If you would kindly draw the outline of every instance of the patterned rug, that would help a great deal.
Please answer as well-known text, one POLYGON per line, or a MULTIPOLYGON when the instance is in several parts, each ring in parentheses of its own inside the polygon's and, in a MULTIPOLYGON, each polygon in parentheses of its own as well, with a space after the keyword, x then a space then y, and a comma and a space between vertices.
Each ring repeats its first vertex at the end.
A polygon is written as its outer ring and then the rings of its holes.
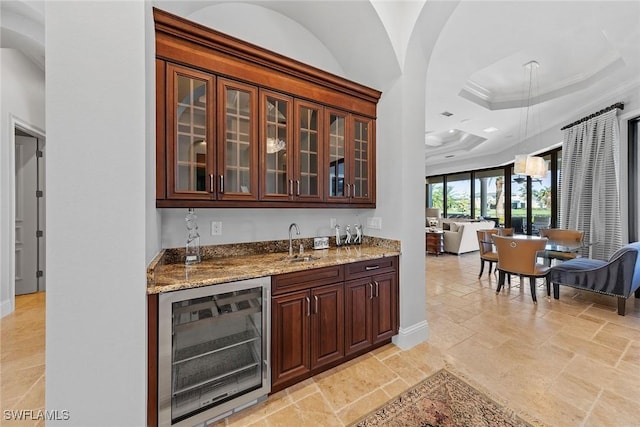
POLYGON ((498 427, 496 426, 533 427, 531 423, 525 421, 512 411, 476 389, 447 370, 442 369, 411 389, 352 425, 357 427, 386 426, 453 427, 468 426, 470 427, 485 426, 498 427))

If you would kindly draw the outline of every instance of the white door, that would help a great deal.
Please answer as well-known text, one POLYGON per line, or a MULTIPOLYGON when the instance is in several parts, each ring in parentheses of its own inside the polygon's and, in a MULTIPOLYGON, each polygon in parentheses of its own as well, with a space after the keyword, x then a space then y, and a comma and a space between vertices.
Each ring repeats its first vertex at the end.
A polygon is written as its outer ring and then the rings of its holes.
POLYGON ((43 194, 41 185, 44 175, 40 170, 43 166, 43 161, 38 156, 38 139, 31 136, 24 136, 24 133, 17 130, 15 137, 15 168, 16 172, 15 181, 16 187, 15 238, 16 242, 15 253, 15 295, 37 292, 44 289, 43 274, 43 255, 44 251, 42 215, 43 205, 43 194))

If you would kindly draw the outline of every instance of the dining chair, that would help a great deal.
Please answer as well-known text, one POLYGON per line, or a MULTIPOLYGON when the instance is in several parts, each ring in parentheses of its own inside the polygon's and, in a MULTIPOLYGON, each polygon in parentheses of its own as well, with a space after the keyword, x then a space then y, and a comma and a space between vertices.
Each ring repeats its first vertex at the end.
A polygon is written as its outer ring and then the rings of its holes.
POLYGON ((496 233, 500 236, 513 236, 514 234, 514 229, 512 228, 504 228, 504 227, 498 229, 498 233, 496 233))
POLYGON ((498 229, 482 229, 476 231, 478 241, 481 265, 480 269, 479 278, 482 276, 485 266, 485 262, 489 262, 489 269, 488 274, 490 275, 492 271, 493 264, 498 262, 498 254, 493 249, 492 237, 491 236, 498 233, 498 229))
MULTIPOLYGON (((582 243, 584 238, 584 231, 565 229, 553 229, 545 228, 540 230, 540 236, 548 238, 550 240, 554 241, 577 242, 582 243)), ((578 253, 572 252, 545 251, 545 257, 549 265, 553 259, 564 261, 578 257, 578 253)))
MULTIPOLYGON (((499 279, 496 293, 500 292, 502 288, 506 274, 513 274, 529 278, 532 298, 534 303, 537 303, 536 292, 536 278, 546 277, 549 267, 542 264, 537 264, 537 252, 544 250, 546 244, 548 239, 544 238, 536 239, 520 239, 513 237, 501 236, 493 235, 492 237, 498 253, 498 260, 497 269, 499 272, 499 279)), ((550 294, 550 284, 547 279, 547 293, 550 294)))

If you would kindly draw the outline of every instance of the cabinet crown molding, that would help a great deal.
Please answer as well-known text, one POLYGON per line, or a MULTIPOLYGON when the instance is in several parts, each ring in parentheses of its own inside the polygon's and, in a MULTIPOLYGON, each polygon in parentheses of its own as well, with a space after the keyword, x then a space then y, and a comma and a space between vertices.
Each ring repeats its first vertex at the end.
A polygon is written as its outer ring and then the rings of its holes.
POLYGON ((156 50, 162 55, 166 41, 162 36, 163 34, 172 38, 180 39, 240 60, 251 63, 279 72, 288 74, 309 82, 359 98, 364 101, 376 104, 381 96, 381 92, 377 90, 352 81, 258 46, 252 44, 165 11, 154 7, 153 9, 156 37, 156 50))

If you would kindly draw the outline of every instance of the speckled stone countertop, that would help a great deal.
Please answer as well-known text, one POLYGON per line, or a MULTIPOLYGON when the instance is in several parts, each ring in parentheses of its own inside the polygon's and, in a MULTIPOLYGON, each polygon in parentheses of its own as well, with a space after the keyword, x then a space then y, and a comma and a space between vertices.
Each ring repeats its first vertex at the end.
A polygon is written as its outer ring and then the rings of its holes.
MULTIPOLYGON (((338 247, 320 250, 305 249, 304 256, 313 256, 314 260, 299 262, 291 262, 288 256, 288 241, 277 241, 208 246, 201 248, 202 261, 194 265, 184 265, 184 249, 163 249, 147 267, 147 294, 154 294, 217 284, 258 277, 269 276, 291 272, 400 255, 400 241, 376 238, 365 236, 362 245, 338 247)), ((311 247, 312 239, 296 239, 295 246, 303 243, 306 249, 311 247)))

